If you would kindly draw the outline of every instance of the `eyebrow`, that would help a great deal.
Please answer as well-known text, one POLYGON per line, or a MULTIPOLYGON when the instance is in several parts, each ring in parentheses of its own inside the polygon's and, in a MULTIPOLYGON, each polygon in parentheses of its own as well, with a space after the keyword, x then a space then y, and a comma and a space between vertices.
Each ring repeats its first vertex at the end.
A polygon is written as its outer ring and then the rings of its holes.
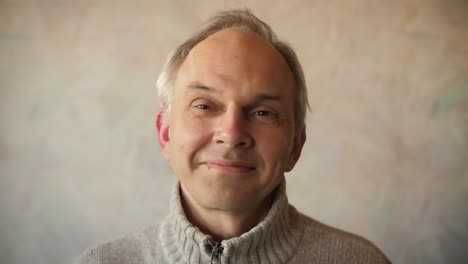
MULTIPOLYGON (((220 90, 214 87, 208 86, 202 83, 198 82, 193 82, 188 85, 188 89, 195 90, 200 90, 208 92, 213 92, 218 93, 219 91, 220 90)), ((260 93, 256 95, 255 96, 255 101, 281 101, 281 97, 280 95, 272 94, 260 93)))
POLYGON ((216 91, 218 90, 214 88, 198 82, 193 82, 188 85, 188 87, 189 89, 194 90, 200 90, 212 92, 216 91))

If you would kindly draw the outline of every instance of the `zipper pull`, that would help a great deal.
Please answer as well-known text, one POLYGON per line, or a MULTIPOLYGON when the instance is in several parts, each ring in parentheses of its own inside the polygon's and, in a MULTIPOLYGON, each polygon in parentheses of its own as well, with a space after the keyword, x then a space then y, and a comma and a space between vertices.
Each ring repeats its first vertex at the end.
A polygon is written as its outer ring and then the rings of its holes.
POLYGON ((224 248, 223 247, 221 243, 216 242, 212 242, 208 244, 211 249, 211 255, 209 264, 213 264, 213 260, 216 256, 217 261, 218 259, 220 264, 220 256, 224 248))

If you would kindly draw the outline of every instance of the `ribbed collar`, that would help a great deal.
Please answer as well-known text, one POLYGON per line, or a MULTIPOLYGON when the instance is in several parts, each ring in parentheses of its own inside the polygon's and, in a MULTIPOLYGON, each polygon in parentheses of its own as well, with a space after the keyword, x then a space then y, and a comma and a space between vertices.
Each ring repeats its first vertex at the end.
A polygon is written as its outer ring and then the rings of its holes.
MULTIPOLYGON (((289 205, 286 194, 285 179, 277 188, 273 203, 271 208, 264 220, 247 232, 238 237, 232 238, 221 242, 223 249, 221 256, 221 263, 285 263, 294 253, 303 233, 303 226, 298 224, 298 213, 295 208, 289 205)), ((160 227, 160 242, 163 247, 166 259, 171 263, 209 263, 211 253, 207 245, 211 241, 211 237, 205 234, 187 220, 182 205, 178 183, 171 194, 170 212, 169 216, 164 220, 160 227)))

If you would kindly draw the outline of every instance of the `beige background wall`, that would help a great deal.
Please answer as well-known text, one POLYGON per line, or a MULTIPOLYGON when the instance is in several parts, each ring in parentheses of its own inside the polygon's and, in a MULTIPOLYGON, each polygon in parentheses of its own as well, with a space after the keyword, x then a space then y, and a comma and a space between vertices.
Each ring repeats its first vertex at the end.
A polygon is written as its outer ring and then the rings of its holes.
POLYGON ((153 129, 153 117, 158 108, 154 82, 167 53, 188 36, 196 27, 216 10, 244 5, 250 8, 295 47, 304 67, 313 109, 307 120, 308 138, 302 158, 295 170, 287 176, 290 201, 301 210, 323 222, 361 234, 375 243, 396 263, 468 263, 468 1, 457 0, 332 1, 328 0, 248 1, 116 1, 0 0, 0 263, 66 263, 92 244, 133 231, 160 220, 166 214, 169 191, 175 179, 159 152, 153 129))

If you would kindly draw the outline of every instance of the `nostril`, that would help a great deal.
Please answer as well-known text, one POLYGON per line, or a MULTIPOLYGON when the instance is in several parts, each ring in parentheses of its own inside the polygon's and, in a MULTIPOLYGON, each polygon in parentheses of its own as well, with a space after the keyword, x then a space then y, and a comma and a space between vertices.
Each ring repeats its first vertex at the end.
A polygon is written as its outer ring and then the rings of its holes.
POLYGON ((212 139, 215 144, 221 145, 225 145, 231 148, 236 147, 245 148, 249 147, 252 143, 253 139, 251 137, 247 132, 241 131, 225 131, 225 130, 214 134, 212 139))

